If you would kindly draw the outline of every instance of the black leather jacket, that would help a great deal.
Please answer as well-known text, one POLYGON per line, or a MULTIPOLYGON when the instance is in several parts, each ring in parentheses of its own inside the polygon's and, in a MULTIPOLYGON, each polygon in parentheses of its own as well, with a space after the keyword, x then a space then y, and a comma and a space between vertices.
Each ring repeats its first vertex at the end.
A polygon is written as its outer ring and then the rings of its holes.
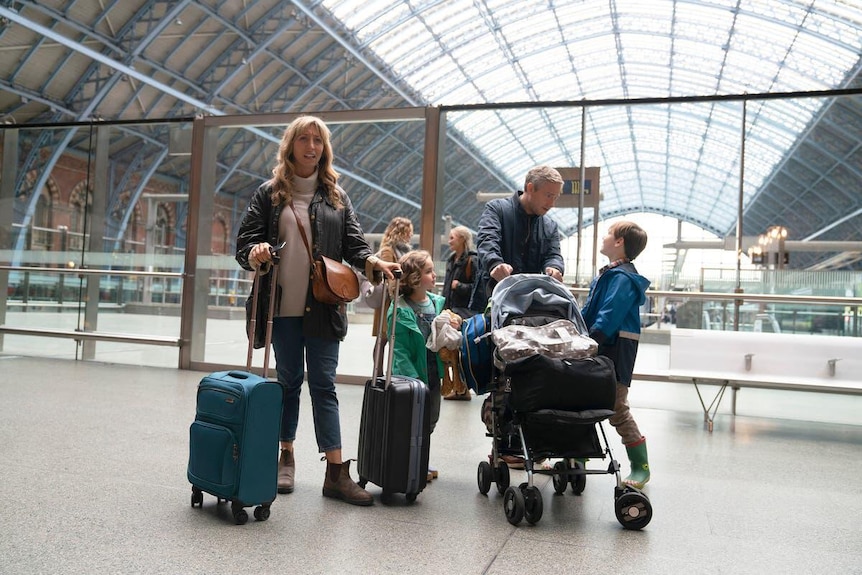
MULTIPOLYGON (((337 261, 344 261, 359 269, 365 269, 366 261, 372 252, 366 240, 349 198, 342 189, 338 188, 343 206, 337 209, 330 203, 323 188, 319 186, 309 206, 309 217, 312 225, 310 241, 313 255, 323 254, 337 261)), ((248 259, 251 248, 258 243, 266 241, 272 245, 278 244, 278 222, 282 210, 287 204, 273 206, 271 200, 271 185, 263 184, 252 196, 248 209, 241 223, 236 242, 236 260, 244 269, 252 271, 248 259)), ((343 339, 347 332, 346 306, 325 304, 314 300, 309 284, 302 332, 308 337, 321 337, 329 339, 343 339)), ((261 283, 259 302, 268 301, 270 279, 261 283)), ((311 282, 310 264, 305 280, 311 282)), ((305 252, 305 246, 298 247, 305 252)), ((262 277, 267 279, 271 274, 262 277)))

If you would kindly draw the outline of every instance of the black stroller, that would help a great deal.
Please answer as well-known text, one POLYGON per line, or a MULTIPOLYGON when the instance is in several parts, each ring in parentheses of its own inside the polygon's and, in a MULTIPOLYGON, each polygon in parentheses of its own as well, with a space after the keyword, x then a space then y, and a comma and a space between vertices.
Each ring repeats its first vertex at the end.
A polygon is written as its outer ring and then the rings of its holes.
POLYGON ((535 474, 551 475, 555 494, 562 495, 569 485, 576 496, 584 492, 587 474, 612 474, 617 478, 614 493, 616 518, 624 528, 635 530, 644 528, 651 520, 652 508, 648 497, 641 491, 623 484, 620 477, 620 465, 613 457, 601 422, 612 416, 615 397, 615 375, 612 360, 594 354, 598 345, 591 339, 573 296, 564 285, 547 276, 535 274, 519 274, 505 279, 497 285, 491 298, 491 337, 495 344, 490 395, 490 415, 485 418, 494 442, 490 459, 479 463, 477 477, 479 492, 487 495, 493 482, 502 496, 506 519, 515 526, 525 519, 532 525, 541 519, 543 511, 542 494, 533 482, 535 474), (517 486, 510 485, 509 467, 503 458, 523 458, 527 481, 517 486), (586 469, 586 459, 609 459, 608 469, 586 469), (550 470, 540 466, 547 459, 559 459, 550 470))

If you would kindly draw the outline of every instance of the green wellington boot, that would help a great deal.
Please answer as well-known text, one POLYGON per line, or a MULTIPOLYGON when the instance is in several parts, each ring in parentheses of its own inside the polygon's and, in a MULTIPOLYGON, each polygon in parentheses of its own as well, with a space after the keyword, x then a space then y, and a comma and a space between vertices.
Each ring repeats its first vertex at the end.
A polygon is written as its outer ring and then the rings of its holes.
POLYGON ((641 490, 650 478, 650 472, 648 460, 646 440, 643 436, 639 441, 633 444, 626 445, 627 452, 631 467, 631 474, 623 480, 624 484, 641 490))

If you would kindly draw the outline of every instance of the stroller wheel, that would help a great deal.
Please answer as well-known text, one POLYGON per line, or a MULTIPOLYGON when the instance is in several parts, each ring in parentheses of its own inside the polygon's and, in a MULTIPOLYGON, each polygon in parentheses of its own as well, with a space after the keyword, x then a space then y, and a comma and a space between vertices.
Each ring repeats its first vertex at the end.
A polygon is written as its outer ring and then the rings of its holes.
POLYGON ((479 492, 485 496, 489 491, 493 480, 493 470, 489 462, 485 461, 481 461, 478 466, 477 475, 477 480, 479 492))
POLYGON ((525 507, 525 497, 518 487, 509 486, 504 492, 503 507, 506 518, 511 525, 518 525, 524 517, 525 507))
POLYGON ((498 492, 502 495, 510 485, 510 474, 508 465, 504 462, 501 461, 495 471, 495 476, 498 492))
POLYGON ((638 491, 627 491, 616 499, 615 504, 615 508, 616 516, 619 522, 625 529, 632 530, 638 530, 643 528, 650 522, 652 515, 652 509, 650 501, 646 495, 638 491))
POLYGON ((541 492, 536 486, 530 486, 523 489, 524 503, 524 517, 529 524, 534 525, 541 519, 543 512, 543 502, 541 492))
MULTIPOLYGON (((572 475, 570 480, 572 491, 575 495, 580 495, 584 491, 586 484, 587 476, 583 474, 572 475)), ((572 469, 579 470, 585 470, 585 465, 580 461, 575 461, 572 466, 572 469)))
POLYGON ((568 485, 568 477, 566 474, 568 467, 564 461, 558 461, 553 465, 554 473, 552 477, 552 481, 555 493, 559 495, 564 493, 568 485))

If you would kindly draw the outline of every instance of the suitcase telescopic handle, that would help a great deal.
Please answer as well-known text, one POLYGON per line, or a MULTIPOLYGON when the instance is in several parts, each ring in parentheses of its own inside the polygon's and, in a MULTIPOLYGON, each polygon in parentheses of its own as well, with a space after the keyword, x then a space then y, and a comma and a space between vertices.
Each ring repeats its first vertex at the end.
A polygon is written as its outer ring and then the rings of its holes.
POLYGON ((262 276, 269 272, 272 276, 265 334, 264 354, 263 377, 267 378, 268 374, 274 310, 276 293, 278 268, 280 261, 279 251, 285 247, 286 242, 282 241, 279 245, 268 247, 273 260, 261 266, 256 270, 254 279, 252 301, 252 312, 249 327, 246 369, 250 372, 252 364, 254 337, 256 332, 257 312, 259 289, 262 276))
MULTIPOLYGON (((379 317, 377 324, 377 337, 380 338, 382 334, 386 333, 385 328, 388 309, 382 302, 379 317)), ((391 379, 391 374, 393 362, 392 349, 392 336, 389 336, 388 351, 389 354, 387 362, 388 367, 385 379, 385 387, 388 387, 391 379)), ((381 371, 378 361, 382 361, 382 354, 374 353, 374 372, 371 378, 376 378, 381 371)), ((396 282, 395 297, 395 301, 397 302, 400 285, 400 280, 403 272, 399 269, 392 272, 396 282)), ((393 314, 393 321, 392 330, 394 335, 395 314, 393 314)), ((384 275, 384 291, 386 291, 386 283, 387 281, 384 275)), ((384 296, 383 300, 384 304, 388 298, 384 296)))
MULTIPOLYGON (((391 382, 394 360, 395 328, 397 321, 397 312, 400 290, 400 283, 402 275, 402 271, 398 269, 392 272, 395 279, 395 287, 392 305, 394 306, 392 320, 389 330, 388 341, 387 369, 385 375, 385 380, 384 389, 388 389, 391 382)), ((386 316, 389 310, 384 310, 381 316, 386 316)), ((383 333, 382 325, 377 334, 383 333)))

